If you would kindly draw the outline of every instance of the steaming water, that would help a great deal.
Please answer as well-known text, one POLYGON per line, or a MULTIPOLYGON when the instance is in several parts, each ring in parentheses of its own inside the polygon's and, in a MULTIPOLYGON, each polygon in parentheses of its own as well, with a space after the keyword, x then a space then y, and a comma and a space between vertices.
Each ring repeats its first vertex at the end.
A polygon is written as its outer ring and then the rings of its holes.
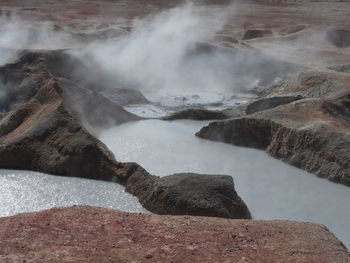
POLYGON ((93 206, 111 208, 129 212, 135 212, 150 213, 143 208, 135 197, 125 192, 123 187, 118 184, 78 178, 73 178, 56 176, 26 171, 0 170, 0 183, 1 187, 0 198, 0 217, 15 215, 19 213, 37 211, 57 207, 63 207, 75 205, 89 205, 93 206))
POLYGON ((162 176, 180 172, 190 172, 233 175, 236 190, 247 204, 255 219, 285 219, 320 223, 325 225, 350 248, 350 188, 327 181, 281 162, 270 157, 262 151, 234 146, 200 139, 193 135, 207 122, 181 121, 167 122, 156 120, 149 120, 125 124, 106 131, 101 135, 102 139, 114 153, 118 161, 136 161, 151 173, 162 176))

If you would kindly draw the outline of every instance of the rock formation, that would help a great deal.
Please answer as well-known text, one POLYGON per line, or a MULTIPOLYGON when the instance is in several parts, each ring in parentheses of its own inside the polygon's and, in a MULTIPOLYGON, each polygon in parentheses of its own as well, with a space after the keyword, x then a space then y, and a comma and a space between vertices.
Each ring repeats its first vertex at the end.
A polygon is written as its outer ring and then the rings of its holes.
POLYGON ((216 111, 204 109, 196 108, 183 110, 176 112, 168 116, 161 118, 164 120, 176 120, 183 119, 202 120, 214 120, 225 119, 229 117, 224 112, 220 111, 216 111))
MULTIPOLYGON (((18 105, 27 102, 42 88, 42 93, 46 92, 43 87, 55 83, 55 85, 60 87, 62 97, 66 106, 77 115, 79 119, 88 125, 96 129, 106 127, 110 127, 127 121, 140 119, 139 117, 124 110, 121 106, 121 104, 111 100, 103 95, 103 91, 110 89, 106 80, 106 86, 100 84, 102 76, 97 73, 94 74, 92 70, 88 68, 83 68, 82 64, 83 63, 61 51, 44 51, 40 52, 25 52, 15 63, 6 65, 0 68, 0 77, 3 83, 4 88, 7 89, 6 95, 3 99, 7 105, 3 106, 3 111, 9 111, 18 105), (90 78, 84 77, 86 74, 90 78), (81 80, 78 80, 78 75, 81 80)), ((135 91, 134 94, 130 93, 128 100, 139 100, 144 101, 144 97, 135 91)), ((125 96, 125 92, 122 91, 121 97, 125 96)))
POLYGON ((23 214, 6 218, 0 218, 0 261, 10 263, 25 262, 29 263, 52 262, 186 262, 247 262, 251 263, 262 262, 293 262, 344 263, 350 261, 350 254, 338 239, 323 226, 318 224, 287 221, 268 221, 232 220, 213 218, 182 216, 166 216, 124 213, 107 209, 87 207, 71 207, 73 208, 55 209, 35 213, 23 214))
POLYGON ((344 48, 350 47, 350 30, 341 29, 337 28, 334 28, 327 31, 327 39, 333 44, 337 47, 344 48))
POLYGON ((269 30, 251 29, 246 31, 242 39, 243 40, 248 40, 256 38, 266 37, 268 36, 272 36, 272 32, 273 31, 269 30))
POLYGON ((313 98, 300 100, 271 109, 240 117, 225 121, 212 123, 202 129, 196 134, 203 138, 221 141, 237 145, 262 149, 274 157, 300 168, 330 180, 350 186, 350 156, 349 152, 350 146, 350 129, 348 116, 349 108, 349 94, 345 94, 329 99, 323 99, 313 98))
POLYGON ((140 173, 134 173, 127 182, 126 190, 134 195, 138 196, 140 203, 147 209, 158 214, 191 215, 212 216, 228 218, 241 218, 250 219, 251 215, 246 205, 237 194, 234 188, 233 180, 231 176, 223 175, 183 174, 175 174, 167 176, 161 178, 140 173))
MULTIPOLYGON (((174 176, 159 178, 151 175, 136 163, 118 163, 107 147, 87 131, 83 126, 81 121, 93 127, 106 127, 128 121, 141 119, 136 116, 125 111, 117 102, 109 100, 100 93, 103 89, 84 79, 84 88, 77 84, 76 76, 67 67, 74 62, 64 61, 65 54, 36 52, 29 52, 21 57, 18 62, 0 68, 0 74, 8 90, 5 99, 7 104, 3 106, 3 113, 0 120, 0 168, 31 170, 56 175, 78 177, 116 182, 127 185, 127 190, 139 198, 142 204, 151 211, 162 214, 179 214, 202 215, 236 218, 250 218, 250 213, 244 203, 235 192, 231 176, 224 177, 193 175, 183 175, 181 180, 171 180, 174 176), (193 187, 193 184, 203 185, 203 188, 193 187)), ((122 96, 127 96, 142 100, 138 93, 124 92, 122 96)))

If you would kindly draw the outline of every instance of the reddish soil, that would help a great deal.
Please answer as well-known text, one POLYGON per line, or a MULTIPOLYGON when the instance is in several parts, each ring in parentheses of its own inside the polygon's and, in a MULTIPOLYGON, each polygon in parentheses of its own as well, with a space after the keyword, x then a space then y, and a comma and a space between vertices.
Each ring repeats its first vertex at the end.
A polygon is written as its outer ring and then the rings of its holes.
POLYGON ((290 262, 325 263, 350 262, 350 254, 336 238, 324 227, 318 224, 287 221, 268 221, 232 220, 213 218, 182 216, 167 216, 136 214, 132 214, 99 208, 85 207, 74 207, 62 209, 53 209, 36 213, 24 214, 0 219, 0 261, 8 263, 17 262, 128 262, 273 262, 290 262))

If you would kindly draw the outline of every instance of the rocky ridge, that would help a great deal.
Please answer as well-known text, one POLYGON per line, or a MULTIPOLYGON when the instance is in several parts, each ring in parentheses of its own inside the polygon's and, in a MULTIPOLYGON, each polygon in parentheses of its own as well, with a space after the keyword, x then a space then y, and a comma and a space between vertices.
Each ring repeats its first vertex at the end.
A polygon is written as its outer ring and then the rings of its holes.
POLYGON ((349 152, 350 146, 349 107, 350 77, 341 74, 324 72, 306 71, 283 82, 279 85, 262 92, 262 98, 245 106, 245 111, 239 110, 227 111, 236 118, 225 121, 212 123, 198 132, 197 136, 208 139, 221 141, 241 146, 250 147, 264 150, 272 156, 302 169, 333 181, 350 186, 350 157, 349 152), (285 96, 293 96, 287 98, 297 98, 296 102, 285 98, 285 96), (281 105, 270 102, 280 100, 281 105))

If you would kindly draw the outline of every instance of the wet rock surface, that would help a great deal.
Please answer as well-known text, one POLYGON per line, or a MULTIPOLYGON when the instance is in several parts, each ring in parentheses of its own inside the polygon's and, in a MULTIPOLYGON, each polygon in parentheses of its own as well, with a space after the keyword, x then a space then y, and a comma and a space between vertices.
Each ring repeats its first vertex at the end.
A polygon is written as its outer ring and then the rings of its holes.
POLYGON ((348 262, 350 258, 349 252, 345 249, 340 241, 323 226, 318 224, 287 221, 269 221, 231 220, 214 218, 183 216, 165 216, 138 214, 131 214, 107 209, 88 207, 73 207, 61 209, 53 209, 41 212, 25 214, 0 219, 0 261, 5 262, 113 262, 181 262, 189 260, 193 262, 322 262, 348 262))
POLYGON ((140 202, 144 207, 152 212, 159 214, 188 215, 194 215, 209 216, 229 218, 239 218, 250 219, 251 217, 249 210, 245 204, 235 191, 232 177, 225 175, 208 175, 188 173, 189 174, 176 174, 163 177, 148 176, 143 173, 134 173, 127 182, 126 189, 129 192, 138 196, 140 202))

